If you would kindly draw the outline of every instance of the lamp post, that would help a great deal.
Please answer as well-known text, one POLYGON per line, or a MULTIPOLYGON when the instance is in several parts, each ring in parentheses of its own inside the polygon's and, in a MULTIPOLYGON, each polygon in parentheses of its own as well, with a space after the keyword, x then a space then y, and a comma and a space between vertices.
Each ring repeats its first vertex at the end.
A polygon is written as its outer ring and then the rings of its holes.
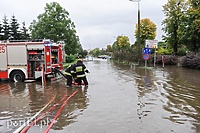
POLYGON ((133 2, 138 2, 138 64, 140 65, 141 54, 140 49, 140 42, 141 44, 140 35, 140 0, 129 0, 133 2))

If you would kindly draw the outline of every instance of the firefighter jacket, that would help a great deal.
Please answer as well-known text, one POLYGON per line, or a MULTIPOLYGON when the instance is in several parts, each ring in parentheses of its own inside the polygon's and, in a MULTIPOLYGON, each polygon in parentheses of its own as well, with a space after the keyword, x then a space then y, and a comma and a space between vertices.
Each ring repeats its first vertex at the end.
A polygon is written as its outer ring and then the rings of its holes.
POLYGON ((73 77, 76 77, 76 73, 75 68, 76 64, 72 64, 70 68, 70 72, 73 77))
POLYGON ((71 72, 72 74, 73 70, 72 72, 72 65, 69 65, 66 69, 64 73, 65 75, 72 76, 71 72))
POLYGON ((77 64, 75 66, 75 70, 77 78, 85 77, 86 76, 85 72, 89 73, 88 72, 90 71, 87 70, 85 65, 81 62, 77 62, 77 64))

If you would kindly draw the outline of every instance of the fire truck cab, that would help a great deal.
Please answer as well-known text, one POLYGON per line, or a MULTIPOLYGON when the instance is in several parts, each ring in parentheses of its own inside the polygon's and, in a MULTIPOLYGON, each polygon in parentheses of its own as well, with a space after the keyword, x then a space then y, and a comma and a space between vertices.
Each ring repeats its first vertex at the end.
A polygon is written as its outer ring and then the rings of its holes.
POLYGON ((63 44, 59 44, 53 43, 49 40, 41 40, 37 41, 33 40, 35 41, 14 41, 10 42, 6 41, 1 41, 0 44, 0 57, 1 61, 0 66, 0 78, 9 79, 16 82, 22 82, 27 79, 37 79, 42 77, 42 75, 54 75, 54 73, 53 68, 57 68, 60 70, 64 69, 63 68, 64 56, 63 44))

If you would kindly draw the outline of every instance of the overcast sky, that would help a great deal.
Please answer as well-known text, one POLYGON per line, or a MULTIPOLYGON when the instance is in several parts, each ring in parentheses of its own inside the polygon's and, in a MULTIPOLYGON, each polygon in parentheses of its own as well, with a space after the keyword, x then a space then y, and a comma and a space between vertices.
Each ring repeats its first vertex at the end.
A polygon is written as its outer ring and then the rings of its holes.
MULTIPOLYGON (((134 33, 137 22, 138 6, 138 2, 132 2, 128 0, 54 0, 54 1, 58 3, 69 12, 69 16, 75 24, 76 28, 77 34, 84 49, 93 49, 97 47, 102 48, 106 48, 107 45, 110 44, 112 45, 118 35, 125 35, 129 37, 131 44, 135 41, 134 33)), ((33 19, 37 19, 38 14, 44 13, 44 8, 47 3, 53 2, 53 0, 4 0, 0 0, 0 21, 2 21, 4 15, 8 16, 9 21, 13 13, 20 24, 25 21, 28 28, 33 19)), ((157 28, 157 35, 156 40, 160 41, 163 33, 161 30, 162 26, 160 25, 164 18, 163 10, 162 6, 167 3, 167 0, 141 0, 140 3, 141 19, 148 18, 154 23, 156 24, 157 28)))

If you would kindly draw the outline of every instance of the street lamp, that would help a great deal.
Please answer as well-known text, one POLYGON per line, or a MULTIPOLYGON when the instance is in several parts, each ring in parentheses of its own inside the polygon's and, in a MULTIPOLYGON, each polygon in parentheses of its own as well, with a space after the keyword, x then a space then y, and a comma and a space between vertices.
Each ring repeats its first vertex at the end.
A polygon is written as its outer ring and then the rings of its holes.
POLYGON ((133 2, 138 2, 138 64, 140 64, 141 55, 140 48, 140 41, 141 43, 140 38, 140 0, 129 0, 133 2))

